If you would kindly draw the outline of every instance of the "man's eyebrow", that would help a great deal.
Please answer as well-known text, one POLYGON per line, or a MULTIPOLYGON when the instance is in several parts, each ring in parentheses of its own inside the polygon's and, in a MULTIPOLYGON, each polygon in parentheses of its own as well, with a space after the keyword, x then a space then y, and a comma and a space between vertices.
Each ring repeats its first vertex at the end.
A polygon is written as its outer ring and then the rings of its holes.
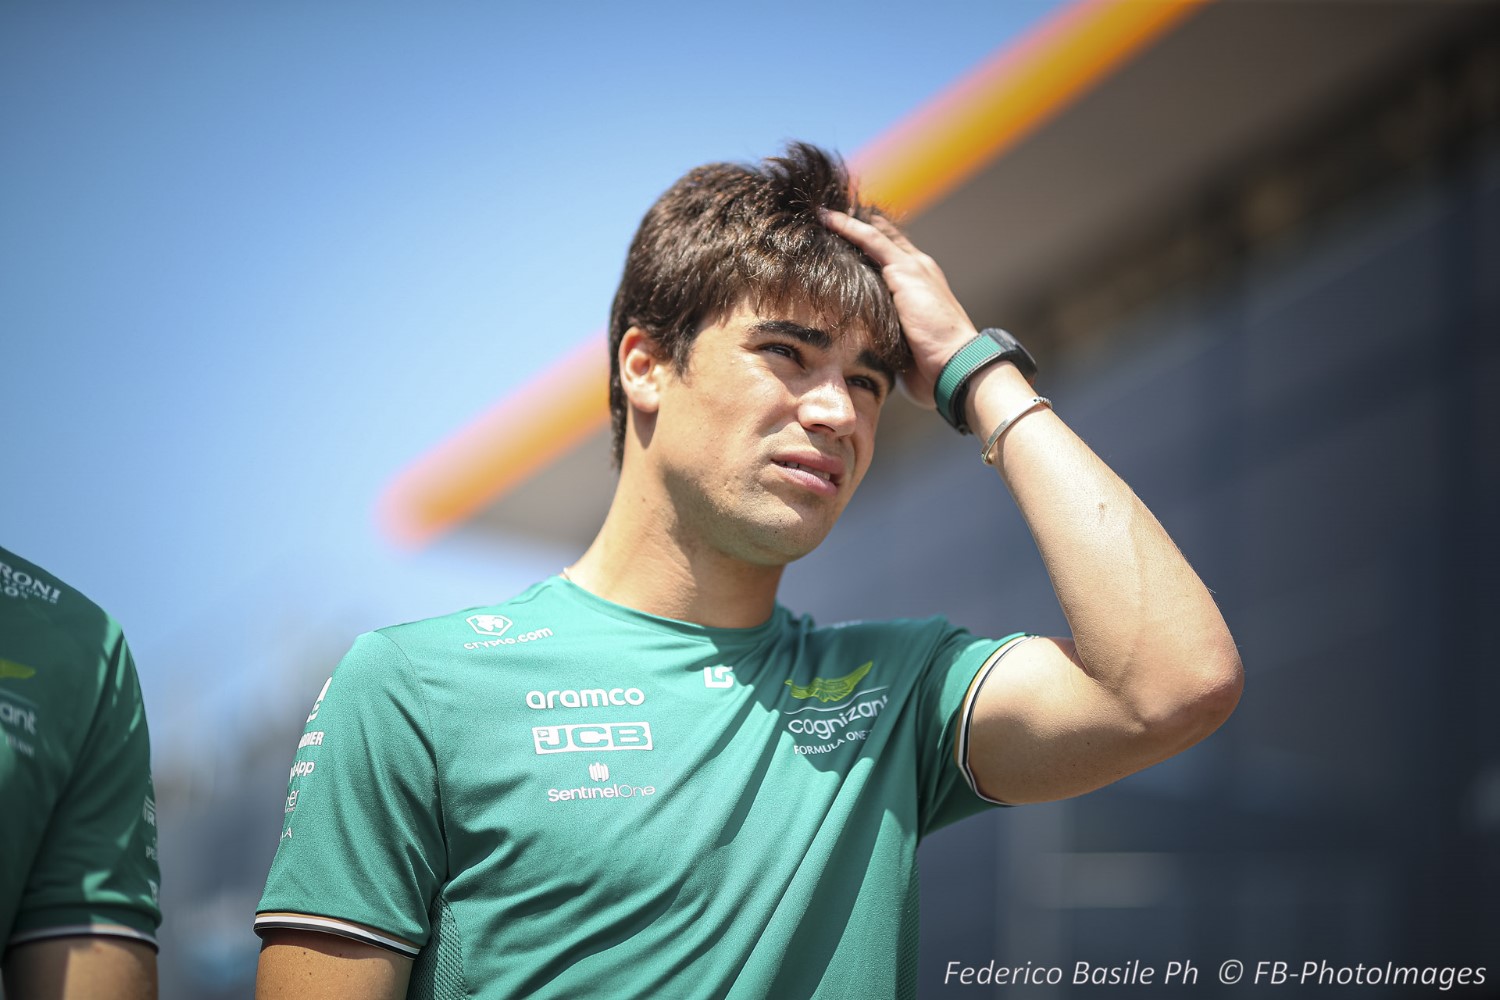
POLYGON ((826 349, 832 346, 833 339, 829 333, 820 329, 808 327, 794 322, 782 320, 760 320, 751 327, 752 332, 758 334, 781 334, 789 336, 820 349, 826 349))
MULTIPOLYGON (((833 345, 833 337, 826 331, 785 320, 761 320, 752 325, 751 332, 755 334, 779 334, 788 336, 814 347, 826 350, 833 345)), ((864 349, 857 357, 858 363, 872 370, 882 377, 885 383, 885 390, 888 394, 895 386, 896 372, 870 349, 864 349)))

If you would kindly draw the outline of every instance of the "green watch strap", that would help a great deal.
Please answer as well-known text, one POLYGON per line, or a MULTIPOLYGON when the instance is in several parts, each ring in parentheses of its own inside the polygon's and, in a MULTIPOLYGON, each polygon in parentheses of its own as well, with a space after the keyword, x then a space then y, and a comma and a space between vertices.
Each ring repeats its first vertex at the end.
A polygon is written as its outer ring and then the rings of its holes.
POLYGON ((996 341, 981 333, 977 335, 950 358, 941 371, 934 388, 934 400, 939 414, 960 433, 969 433, 962 409, 966 394, 962 391, 973 375, 1002 357, 1005 351, 996 341))

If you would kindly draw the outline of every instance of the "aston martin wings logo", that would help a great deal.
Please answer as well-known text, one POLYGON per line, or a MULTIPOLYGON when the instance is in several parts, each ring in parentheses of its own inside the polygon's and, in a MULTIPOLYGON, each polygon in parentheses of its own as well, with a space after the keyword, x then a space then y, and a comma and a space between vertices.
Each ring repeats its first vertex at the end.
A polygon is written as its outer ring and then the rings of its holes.
POLYGON ((873 659, 844 677, 829 679, 815 677, 810 685, 804 686, 797 685, 791 679, 784 682, 790 688, 793 698, 804 699, 814 697, 824 703, 842 700, 850 695, 858 684, 873 667, 873 659))

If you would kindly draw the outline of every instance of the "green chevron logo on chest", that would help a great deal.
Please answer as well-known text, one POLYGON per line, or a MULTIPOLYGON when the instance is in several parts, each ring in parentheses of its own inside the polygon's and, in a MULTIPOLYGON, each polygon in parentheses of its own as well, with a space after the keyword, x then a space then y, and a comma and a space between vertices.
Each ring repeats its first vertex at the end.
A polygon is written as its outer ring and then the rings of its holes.
POLYGON ((29 679, 36 674, 35 668, 30 667, 4 659, 0 659, 0 678, 6 678, 29 679))
POLYGON ((797 685, 791 679, 784 682, 791 690, 792 697, 799 699, 815 698, 824 703, 839 701, 849 696, 873 667, 873 659, 845 676, 831 679, 815 677, 810 685, 797 685))

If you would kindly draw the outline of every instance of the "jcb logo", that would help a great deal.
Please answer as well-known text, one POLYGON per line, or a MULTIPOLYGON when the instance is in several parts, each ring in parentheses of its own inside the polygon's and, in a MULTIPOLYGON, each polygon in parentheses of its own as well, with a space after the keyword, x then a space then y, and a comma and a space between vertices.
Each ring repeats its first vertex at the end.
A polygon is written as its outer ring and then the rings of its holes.
POLYGON ((591 752, 626 750, 653 750, 651 731, 648 722, 557 725, 532 727, 536 754, 586 751, 591 752))

